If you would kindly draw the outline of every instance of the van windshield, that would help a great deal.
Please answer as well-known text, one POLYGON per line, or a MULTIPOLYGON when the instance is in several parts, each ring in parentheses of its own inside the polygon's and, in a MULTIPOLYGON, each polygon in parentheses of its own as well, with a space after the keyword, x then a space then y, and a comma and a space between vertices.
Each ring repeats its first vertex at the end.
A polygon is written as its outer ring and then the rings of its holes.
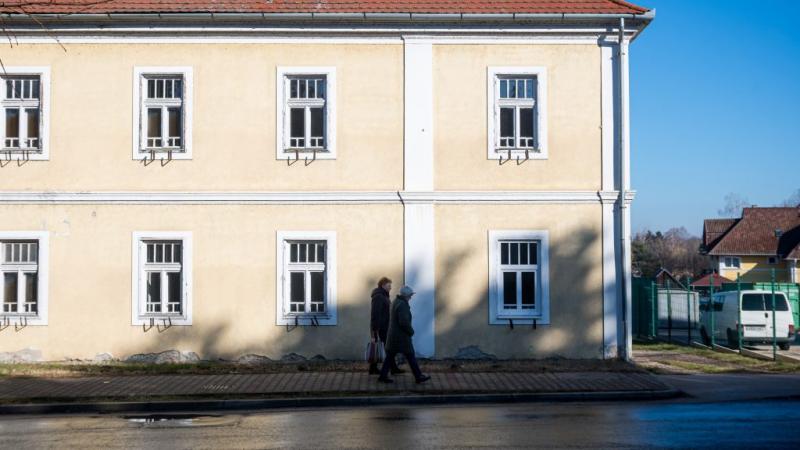
MULTIPOLYGON (((744 294, 742 298, 742 311, 772 311, 772 294, 744 294)), ((788 311, 788 305, 784 296, 776 293, 775 298, 775 311, 788 311)))

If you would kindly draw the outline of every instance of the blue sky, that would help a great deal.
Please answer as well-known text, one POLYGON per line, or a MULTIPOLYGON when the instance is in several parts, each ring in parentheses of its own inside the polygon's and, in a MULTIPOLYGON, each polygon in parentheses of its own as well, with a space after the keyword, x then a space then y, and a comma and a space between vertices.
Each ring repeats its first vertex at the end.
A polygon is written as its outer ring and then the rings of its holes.
POLYGON ((632 211, 633 231, 662 230, 682 226, 699 236, 704 218, 715 217, 724 204, 724 195, 733 192, 760 206, 779 204, 800 188, 800 27, 796 22, 800 14, 800 0, 637 0, 637 4, 656 9, 656 20, 631 44, 630 59, 631 81, 631 181, 637 195, 632 211))

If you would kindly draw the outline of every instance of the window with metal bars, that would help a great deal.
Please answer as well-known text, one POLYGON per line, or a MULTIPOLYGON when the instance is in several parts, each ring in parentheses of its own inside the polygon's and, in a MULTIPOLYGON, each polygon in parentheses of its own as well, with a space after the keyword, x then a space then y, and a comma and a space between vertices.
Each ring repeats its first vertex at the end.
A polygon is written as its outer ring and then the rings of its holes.
POLYGON ((183 245, 181 241, 163 240, 149 240, 141 242, 142 261, 141 274, 146 286, 143 293, 143 316, 161 316, 180 315, 184 313, 183 245))
POLYGON ((325 314, 327 310, 327 276, 326 253, 327 245, 326 241, 296 240, 284 241, 286 259, 284 271, 284 277, 287 306, 285 310, 289 315, 313 314, 325 314))
POLYGON ((524 76, 498 75, 495 80, 495 108, 496 146, 497 150, 536 150, 538 147, 536 126, 537 122, 537 76, 524 76))
POLYGON ((323 75, 287 75, 284 79, 285 100, 284 111, 284 125, 286 129, 284 147, 285 151, 290 152, 297 150, 324 150, 326 146, 327 121, 327 77, 323 75))
POLYGON ((4 124, 2 128, 2 149, 6 151, 20 150, 25 151, 40 151, 42 146, 41 135, 42 131, 41 127, 42 123, 41 79, 40 75, 4 75, 0 77, 2 81, 0 104, 4 124))
POLYGON ((501 301, 498 305, 501 312, 516 311, 533 311, 537 309, 537 304, 539 281, 539 245, 537 241, 517 240, 513 241, 498 241, 500 260, 498 266, 499 285, 501 301))
POLYGON ((172 74, 166 75, 146 74, 141 77, 141 117, 140 126, 141 152, 154 151, 184 151, 184 137, 185 135, 184 119, 185 80, 182 74, 172 74))
POLYGON ((10 241, 0 241, 0 270, 2 274, 0 294, 0 303, 2 303, 2 316, 36 316, 39 311, 38 295, 39 271, 38 262, 39 246, 38 241, 10 241))

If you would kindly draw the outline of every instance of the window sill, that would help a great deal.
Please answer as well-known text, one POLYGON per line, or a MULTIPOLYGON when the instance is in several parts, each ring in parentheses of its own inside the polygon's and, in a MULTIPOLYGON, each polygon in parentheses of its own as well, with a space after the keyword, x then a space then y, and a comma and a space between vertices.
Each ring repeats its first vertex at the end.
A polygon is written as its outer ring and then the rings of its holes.
POLYGON ((133 160, 148 160, 152 159, 157 160, 192 160, 192 154, 183 148, 176 148, 172 149, 168 148, 161 148, 157 149, 139 149, 133 160))
POLYGON ((28 161, 26 160, 38 161, 49 160, 48 155, 41 149, 32 149, 10 148, 0 148, 0 161, 28 161))
POLYGON ((335 316, 331 314, 304 314, 293 314, 285 315, 279 319, 277 325, 298 326, 333 326, 337 325, 335 316))
POLYGON ((494 148, 490 150, 489 159, 496 160, 518 159, 521 161, 526 159, 535 160, 545 160, 549 158, 546 151, 542 149, 526 148, 494 148))
POLYGON ((188 319, 185 315, 162 314, 152 314, 148 315, 143 315, 134 319, 132 325, 137 326, 143 325, 147 326, 152 325, 164 325, 165 321, 167 325, 178 326, 188 326, 192 325, 191 319, 188 319))
POLYGON ((277 159, 282 160, 304 160, 308 159, 311 160, 316 159, 331 160, 336 159, 336 155, 326 148, 317 149, 311 148, 285 148, 277 159))
POLYGON ((537 326, 542 325, 549 325, 549 320, 543 319, 542 313, 538 313, 534 314, 497 314, 490 318, 490 325, 501 325, 508 326, 510 319, 516 325, 533 325, 535 319, 537 326))
POLYGON ((48 325, 44 318, 37 314, 27 313, 5 313, 0 315, 0 329, 13 326, 17 327, 22 326, 22 327, 29 326, 41 326, 48 325))

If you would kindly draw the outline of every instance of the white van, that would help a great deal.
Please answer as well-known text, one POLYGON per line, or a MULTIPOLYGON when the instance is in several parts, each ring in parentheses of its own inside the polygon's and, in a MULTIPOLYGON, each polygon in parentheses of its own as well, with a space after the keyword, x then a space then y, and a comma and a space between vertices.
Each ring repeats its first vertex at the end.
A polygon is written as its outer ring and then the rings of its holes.
MULTIPOLYGON (((771 344, 773 339, 772 298, 772 292, 760 290, 745 290, 743 291, 728 291, 713 294, 714 316, 714 334, 715 340, 727 340, 729 345, 738 345, 738 333, 739 307, 741 307, 742 335, 742 344, 766 343, 771 344)), ((794 338, 795 333, 791 309, 784 293, 775 292, 775 318, 776 340, 782 350, 788 350, 794 338)), ((700 300, 701 322, 700 334, 706 344, 710 344, 711 315, 708 297, 700 300)))

